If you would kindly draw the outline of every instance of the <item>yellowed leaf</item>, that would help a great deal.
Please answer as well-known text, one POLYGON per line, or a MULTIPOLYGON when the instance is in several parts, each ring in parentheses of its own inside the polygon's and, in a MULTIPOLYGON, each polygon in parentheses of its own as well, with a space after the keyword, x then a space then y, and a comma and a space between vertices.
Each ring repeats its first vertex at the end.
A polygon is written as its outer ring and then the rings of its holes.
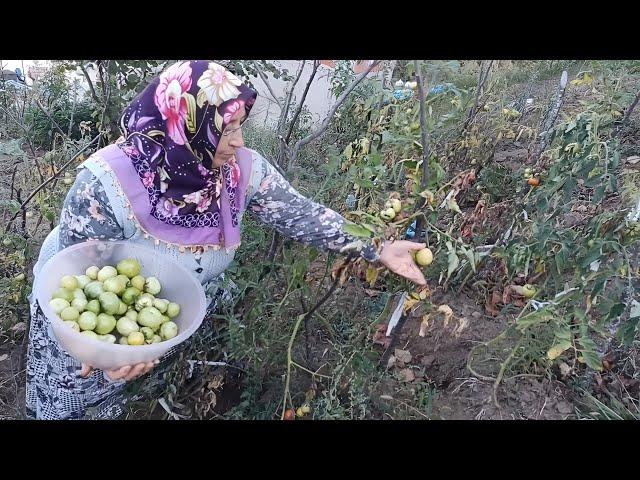
POLYGON ((379 274, 378 270, 374 267, 373 266, 369 266, 366 271, 366 280, 369 284, 370 288, 374 286, 379 274))
POLYGON ((411 310, 414 306, 420 302, 421 301, 410 297, 408 297, 405 301, 403 306, 403 310, 405 314, 411 310))
POLYGON ((429 315, 424 315, 420 326, 419 335, 420 337, 424 337, 426 335, 426 331, 429 326, 429 315))
POLYGON ((548 350, 547 355, 548 359, 553 360, 559 357, 563 352, 572 347, 572 341, 565 340, 553 346, 548 350))
POLYGON ((453 316, 453 311, 448 305, 444 304, 439 306, 437 310, 438 312, 443 314, 444 316, 444 325, 445 329, 447 327, 449 322, 453 316))

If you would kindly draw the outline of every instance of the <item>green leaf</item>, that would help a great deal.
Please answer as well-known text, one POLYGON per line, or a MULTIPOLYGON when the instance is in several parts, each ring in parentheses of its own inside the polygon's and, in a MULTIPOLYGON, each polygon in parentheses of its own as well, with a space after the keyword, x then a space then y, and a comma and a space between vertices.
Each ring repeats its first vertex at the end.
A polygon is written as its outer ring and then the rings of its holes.
POLYGON ((16 200, 11 199, 13 200, 0 200, 0 207, 5 208, 7 208, 12 215, 16 214, 20 209, 20 203, 16 200))
POLYGON ((624 310, 625 306, 626 305, 622 303, 618 303, 612 306, 607 316, 607 320, 612 320, 616 318, 621 315, 624 310))
POLYGON ((348 160, 352 158, 353 152, 353 148, 351 144, 349 144, 345 149, 343 153, 347 159, 348 160))
POLYGON ((581 267, 586 268, 593 262, 601 258, 602 254, 601 253, 601 246, 595 246, 590 250, 589 250, 581 262, 581 267))
POLYGON ((562 270, 564 269, 567 264, 567 252, 564 245, 563 245, 561 249, 557 252, 554 258, 558 274, 562 275, 562 270))
POLYGON ((563 202, 566 203, 570 200, 574 190, 575 189, 577 185, 577 181, 575 178, 571 177, 569 178, 568 178, 564 185, 563 190, 563 202))
POLYGON ((364 237, 369 238, 373 235, 371 231, 363 227, 353 223, 346 223, 343 228, 344 232, 357 237, 364 237))
POLYGON ((591 293, 591 298, 595 298, 603 289, 607 281, 607 277, 603 277, 599 279, 595 282, 595 283, 591 293))
POLYGON ((516 321, 517 328, 520 330, 523 330, 531 326, 539 324, 548 322, 554 318, 554 313, 548 309, 542 308, 542 309, 532 312, 520 318, 516 321))
POLYGON ((630 346, 633 342, 635 340, 638 323, 640 320, 640 316, 632 318, 622 323, 619 327, 616 335, 626 346, 630 346))
POLYGON ((564 325, 555 330, 554 333, 555 337, 560 340, 570 340, 572 339, 572 335, 571 330, 568 326, 564 325))
POLYGON ((597 348, 595 344, 592 339, 586 336, 584 336, 578 339, 579 344, 584 348, 581 351, 583 359, 587 366, 595 370, 600 371, 602 370, 602 362, 599 356, 596 351, 597 348))
POLYGON ((188 131, 193 135, 196 131, 196 99, 189 93, 185 92, 182 96, 186 101, 187 105, 187 111, 186 124, 188 131))
POLYGON ((469 262, 474 273, 476 273, 476 259, 472 250, 464 247, 461 248, 461 249, 465 255, 466 255, 469 260, 469 262))
POLYGON ((594 195, 592 199, 592 203, 595 204, 600 203, 604 197, 605 191, 605 186, 601 185, 595 189, 594 195))
POLYGON ((448 255, 448 264, 447 279, 445 280, 448 280, 453 272, 458 268, 459 264, 459 259, 455 251, 456 250, 451 249, 448 255))

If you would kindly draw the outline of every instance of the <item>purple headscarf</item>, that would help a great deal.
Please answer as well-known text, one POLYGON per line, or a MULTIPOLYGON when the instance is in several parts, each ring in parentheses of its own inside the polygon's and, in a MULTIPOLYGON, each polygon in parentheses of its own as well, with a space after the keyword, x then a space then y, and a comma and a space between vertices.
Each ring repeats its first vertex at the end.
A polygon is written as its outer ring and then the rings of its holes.
POLYGON ((244 197, 249 169, 241 168, 247 162, 232 162, 215 169, 211 165, 222 133, 228 123, 244 110, 248 115, 258 94, 241 82, 236 76, 219 64, 208 61, 186 61, 173 64, 139 94, 125 110, 120 121, 124 141, 116 144, 130 161, 130 165, 112 165, 138 219, 148 233, 169 238, 170 242, 186 245, 204 244, 233 246, 239 242, 239 216, 243 208, 244 197), (131 164, 139 178, 132 179, 131 164), (171 232, 169 226, 180 233, 171 232))

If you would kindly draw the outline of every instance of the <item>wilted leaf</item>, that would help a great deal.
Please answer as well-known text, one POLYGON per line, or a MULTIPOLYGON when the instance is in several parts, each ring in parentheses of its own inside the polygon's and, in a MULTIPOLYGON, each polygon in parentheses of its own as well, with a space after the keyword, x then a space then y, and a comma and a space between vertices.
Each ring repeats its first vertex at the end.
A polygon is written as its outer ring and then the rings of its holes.
POLYGON ((453 197, 452 197, 447 200, 447 207, 451 210, 457 213, 462 214, 462 212, 459 207, 455 198, 453 197))
POLYGON ((394 355, 390 355, 386 366, 387 369, 391 369, 396 363, 396 358, 394 355))
POLYGON ((449 322, 453 316, 453 311, 448 305, 444 304, 439 306, 437 310, 438 312, 443 314, 444 316, 444 325, 445 329, 447 327, 449 322))
POLYGON ((366 280, 369 284, 370 287, 373 287, 378 277, 379 272, 378 271, 375 267, 371 266, 369 266, 366 271, 366 280))
POLYGON ((410 362, 412 358, 411 353, 407 350, 395 349, 394 353, 396 358, 400 361, 406 364, 410 362))
POLYGON ((469 323, 469 319, 465 317, 463 317, 458 320, 459 323, 458 326, 454 331, 453 334, 456 338, 468 327, 469 323))
POLYGON ((547 356, 550 360, 554 360, 560 356, 563 352, 572 347, 572 342, 565 340, 551 347, 547 352, 547 356))
POLYGON ((403 306, 403 310, 405 314, 411 310, 414 306, 420 302, 421 301, 410 297, 408 297, 405 301, 403 306))
POLYGON ((429 325, 429 315, 424 315, 420 326, 419 335, 420 337, 424 337, 426 335, 426 331, 429 325))
POLYGON ((399 374, 401 381, 407 382, 411 382, 415 380, 415 375, 414 373, 411 369, 407 368, 402 370, 401 371, 400 369, 399 374))

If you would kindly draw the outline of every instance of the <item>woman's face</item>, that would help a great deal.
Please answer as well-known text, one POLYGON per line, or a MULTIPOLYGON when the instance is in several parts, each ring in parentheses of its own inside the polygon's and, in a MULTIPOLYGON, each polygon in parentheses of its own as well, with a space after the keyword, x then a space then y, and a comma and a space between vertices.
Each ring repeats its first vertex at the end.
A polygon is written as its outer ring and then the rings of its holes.
POLYGON ((219 167, 226 163, 235 162, 235 151, 239 148, 244 147, 244 143, 241 124, 246 117, 246 112, 243 111, 230 121, 225 128, 223 133, 220 138, 214 157, 213 162, 213 167, 219 167))

